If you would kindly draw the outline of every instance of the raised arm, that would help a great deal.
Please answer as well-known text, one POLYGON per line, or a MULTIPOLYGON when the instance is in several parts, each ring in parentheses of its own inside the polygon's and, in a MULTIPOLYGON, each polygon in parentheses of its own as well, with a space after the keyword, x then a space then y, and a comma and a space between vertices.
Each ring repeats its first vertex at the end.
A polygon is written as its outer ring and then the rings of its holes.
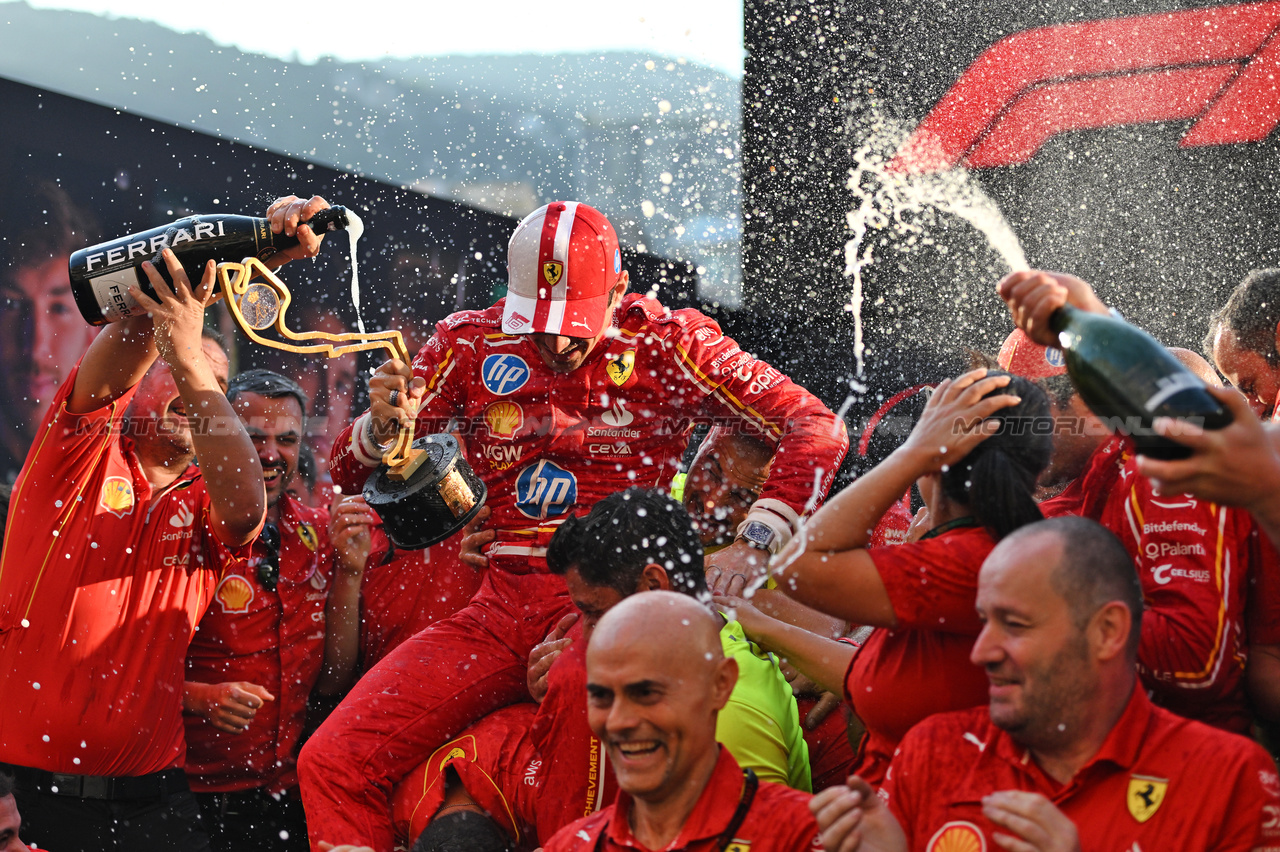
POLYGON ((240 546, 253 540, 264 521, 266 502, 261 465, 251 439, 229 401, 202 348, 203 311, 209 302, 215 278, 215 266, 211 261, 206 267, 200 285, 193 291, 186 275, 173 252, 166 248, 162 255, 174 282, 172 290, 149 262, 143 266, 160 301, 150 299, 137 288, 131 288, 132 295, 151 313, 155 348, 168 365, 190 421, 192 444, 210 499, 210 519, 217 538, 228 546, 240 546))

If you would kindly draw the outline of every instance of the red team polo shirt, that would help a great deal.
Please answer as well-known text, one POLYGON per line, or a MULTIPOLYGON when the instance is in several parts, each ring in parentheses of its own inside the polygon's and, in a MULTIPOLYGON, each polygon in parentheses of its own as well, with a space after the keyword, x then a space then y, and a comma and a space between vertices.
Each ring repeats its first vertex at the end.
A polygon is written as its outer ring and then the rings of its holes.
POLYGON ((904 828, 911 852, 998 849, 991 838, 996 827, 982 816, 981 798, 992 792, 1014 789, 1041 793, 1054 802, 1077 826, 1081 849, 1123 852, 1258 852, 1280 847, 1280 782, 1273 762, 1261 747, 1249 740, 1178 716, 1152 705, 1141 688, 1135 688, 1127 707, 1093 759, 1067 785, 1058 785, 1009 735, 992 724, 986 707, 931 717, 912 730, 901 743, 881 793, 904 828))
POLYGON ((853 660, 846 678, 846 697, 868 730, 852 769, 873 785, 880 784, 897 743, 914 725, 931 714, 976 706, 987 702, 987 680, 984 672, 969 661, 970 652, 981 627, 975 608, 978 575, 982 563, 995 544, 990 535, 981 527, 960 527, 921 541, 869 550, 889 596, 898 624, 897 629, 876 628, 853 660))
POLYGON ((276 592, 269 591, 258 582, 257 569, 265 548, 258 542, 249 560, 232 560, 222 568, 211 604, 187 653, 186 680, 207 683, 246 681, 266 688, 276 699, 262 703, 246 731, 234 734, 218 730, 202 716, 190 714, 185 717, 188 748, 186 769, 192 789, 198 792, 228 792, 264 787, 276 794, 296 785, 296 749, 305 722, 308 699, 324 661, 325 613, 334 555, 328 537, 328 511, 309 508, 287 495, 281 499, 279 528, 281 537, 280 566, 276 592))
MULTIPOLYGON (((807 807, 811 796, 780 784, 760 782, 749 811, 727 849, 736 852, 805 852, 823 849, 815 820, 807 807)), ((677 837, 667 848, 699 852, 721 852, 716 840, 729 826, 741 799, 744 787, 743 771, 727 749, 721 746, 717 763, 710 779, 677 837)), ((630 849, 648 851, 632 835, 627 817, 633 801, 627 793, 620 791, 614 803, 600 812, 564 827, 545 844, 545 852, 586 852, 630 849)))
POLYGON ((182 689, 185 654, 199 620, 212 598, 219 564, 230 557, 208 525, 209 501, 200 472, 194 466, 163 490, 153 493, 132 452, 132 440, 120 433, 120 422, 136 388, 96 411, 77 416, 64 408, 78 372, 78 366, 63 384, 43 420, 13 492, 0 564, 0 670, 5 676, 5 697, 0 703, 0 761, 55 772, 112 776, 141 775, 184 765, 182 689))
POLYGON ((1096 450, 1084 474, 1062 495, 1041 505, 1046 516, 1081 514, 1099 521, 1119 538, 1134 561, 1146 603, 1138 659, 1143 684, 1161 707, 1240 734, 1249 731, 1250 719, 1244 696, 1244 670, 1247 654, 1245 615, 1251 582, 1256 573, 1277 571, 1275 551, 1263 539, 1249 513, 1183 495, 1154 495, 1150 481, 1138 473, 1131 441, 1116 436, 1096 450))

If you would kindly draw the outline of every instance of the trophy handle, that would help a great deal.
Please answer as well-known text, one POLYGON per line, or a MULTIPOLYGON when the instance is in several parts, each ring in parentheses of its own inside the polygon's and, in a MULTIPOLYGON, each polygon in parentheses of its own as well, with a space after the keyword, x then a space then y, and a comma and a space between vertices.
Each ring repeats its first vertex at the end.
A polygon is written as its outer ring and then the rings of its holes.
MULTIPOLYGON (((412 362, 402 334, 395 330, 367 333, 294 332, 285 325, 286 311, 292 300, 290 291, 281 280, 256 257, 248 257, 240 262, 223 262, 217 266, 217 278, 232 318, 243 333, 256 343, 270 348, 302 354, 317 354, 330 358, 383 348, 392 357, 407 363, 412 362), (246 316, 242 301, 248 299, 266 306, 251 317, 246 316), (268 339, 257 332, 273 326, 289 343, 268 339)), ((398 479, 407 478, 420 463, 422 451, 413 449, 414 419, 400 424, 395 442, 384 452, 383 461, 390 470, 388 474, 398 479)))

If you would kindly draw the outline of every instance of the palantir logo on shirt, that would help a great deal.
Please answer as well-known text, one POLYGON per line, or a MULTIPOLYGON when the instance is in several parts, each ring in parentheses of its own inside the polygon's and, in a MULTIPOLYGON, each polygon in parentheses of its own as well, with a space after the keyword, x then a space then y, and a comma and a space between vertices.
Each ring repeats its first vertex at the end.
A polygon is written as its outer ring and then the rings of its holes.
POLYGON ((926 847, 926 852, 986 852, 987 847, 985 837, 977 826, 967 821, 951 821, 942 826, 931 839, 926 847))
POLYGON ((565 514, 576 502, 576 478, 569 472, 549 461, 544 460, 528 466, 519 474, 516 484, 516 507, 521 513, 530 518, 540 520, 565 514))
POLYGON ((518 356, 510 354, 494 354, 487 357, 482 364, 482 382, 490 392, 500 396, 512 393, 524 386, 531 374, 530 370, 526 362, 518 356))

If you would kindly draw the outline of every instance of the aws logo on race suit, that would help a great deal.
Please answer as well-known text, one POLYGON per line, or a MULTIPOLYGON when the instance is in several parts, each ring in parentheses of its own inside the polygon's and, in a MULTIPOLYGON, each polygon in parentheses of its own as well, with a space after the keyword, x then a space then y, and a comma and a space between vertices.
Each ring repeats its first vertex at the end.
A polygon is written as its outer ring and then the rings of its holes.
POLYGON ((529 365, 517 355, 503 353, 489 355, 482 363, 481 377, 483 384, 491 393, 501 396, 508 395, 522 388, 531 376, 529 365))
POLYGON ((525 516, 537 521, 566 514, 576 501, 577 485, 575 476, 552 462, 544 460, 531 465, 520 472, 516 481, 516 508, 525 516))

